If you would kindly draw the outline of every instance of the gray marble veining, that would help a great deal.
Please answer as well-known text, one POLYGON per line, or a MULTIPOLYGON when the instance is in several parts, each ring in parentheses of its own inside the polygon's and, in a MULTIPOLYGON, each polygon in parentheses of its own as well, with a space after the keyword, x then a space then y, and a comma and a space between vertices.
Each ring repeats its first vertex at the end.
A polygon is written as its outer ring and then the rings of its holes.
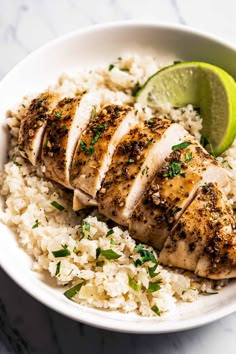
MULTIPOLYGON (((207 326, 184 332, 162 335, 135 335, 115 333, 94 328, 75 322, 60 315, 42 305, 28 295, 16 285, 0 269, 0 354, 16 354, 20 353, 41 354, 76 354, 80 353, 93 354, 116 354, 120 353, 149 354, 155 353, 168 354, 209 354, 236 353, 236 313, 230 316, 207 326)), ((236 44, 235 16, 236 10, 236 4, 235 0, 111 0, 0 0, 0 77, 6 74, 15 64, 29 53, 44 43, 60 35, 85 26, 110 21, 137 19, 176 23, 192 26, 210 32, 236 44)))

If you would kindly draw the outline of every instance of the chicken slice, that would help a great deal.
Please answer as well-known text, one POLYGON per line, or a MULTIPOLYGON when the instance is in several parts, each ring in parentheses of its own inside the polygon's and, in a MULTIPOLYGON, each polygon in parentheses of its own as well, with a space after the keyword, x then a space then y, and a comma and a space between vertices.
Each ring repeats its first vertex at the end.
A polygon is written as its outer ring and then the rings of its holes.
POLYGON ((95 206, 97 206, 97 201, 89 195, 78 189, 75 189, 73 197, 73 209, 74 211, 78 211, 85 208, 95 206))
POLYGON ((58 103, 51 115, 46 128, 42 152, 42 158, 45 168, 45 175, 49 178, 65 186, 65 187, 73 189, 70 183, 70 168, 76 144, 82 132, 88 124, 93 111, 97 103, 97 97, 92 95, 88 94, 81 95, 73 98, 65 98, 58 103))
POLYGON ((137 126, 129 132, 119 144, 112 159, 112 164, 106 175, 103 183, 98 195, 98 201, 99 211, 103 214, 121 225, 128 226, 128 220, 135 206, 143 194, 147 185, 153 178, 157 169, 159 169, 166 157, 170 154, 172 145, 180 142, 186 136, 186 131, 178 124, 172 124, 169 120, 165 120, 153 118, 142 125, 137 126))
POLYGON ((178 267, 193 271, 197 274, 208 278, 219 279, 235 276, 236 272, 236 234, 234 230, 234 220, 231 209, 226 198, 220 191, 217 185, 212 183, 206 183, 199 189, 196 197, 182 216, 168 238, 159 256, 159 261, 165 265, 178 267))
POLYGON ((48 117, 56 105, 59 100, 59 96, 55 93, 47 91, 41 94, 37 98, 33 99, 29 107, 25 116, 22 120, 20 125, 18 141, 20 147, 20 151, 23 157, 27 158, 34 166, 41 152, 43 137, 47 122, 48 117))
POLYGON ((171 156, 167 157, 161 169, 160 169, 135 209, 130 219, 129 226, 131 236, 145 243, 151 244, 158 249, 162 249, 163 245, 167 238, 171 229, 191 202, 195 195, 202 180, 206 182, 210 180, 217 181, 222 187, 228 182, 225 172, 215 161, 202 147, 195 138, 188 135, 185 139, 182 144, 176 146, 174 142, 173 143, 171 156))
POLYGON ((91 120, 88 126, 82 135, 80 140, 77 145, 73 160, 71 171, 71 183, 74 188, 77 188, 85 192, 94 198, 96 197, 97 191, 101 188, 101 183, 110 165, 114 151, 119 142, 129 131, 133 127, 139 122, 131 108, 127 106, 111 105, 107 105, 102 109, 100 113, 91 120))

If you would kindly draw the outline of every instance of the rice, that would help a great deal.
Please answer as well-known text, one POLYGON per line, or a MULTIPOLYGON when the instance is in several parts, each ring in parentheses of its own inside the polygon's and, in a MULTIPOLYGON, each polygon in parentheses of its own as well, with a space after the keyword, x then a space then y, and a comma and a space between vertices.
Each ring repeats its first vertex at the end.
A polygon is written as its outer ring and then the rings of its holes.
MULTIPOLYGON (((225 281, 212 281, 200 278, 190 272, 158 266, 158 256, 152 247, 137 245, 127 232, 117 226, 110 229, 106 219, 95 211, 90 215, 77 215, 72 209, 72 192, 55 183, 44 178, 42 172, 31 165, 20 156, 17 144, 17 138, 21 119, 31 98, 25 98, 20 106, 8 113, 7 122, 11 135, 9 162, 5 164, 4 171, 0 174, 1 188, 0 192, 5 201, 4 209, 0 211, 0 220, 16 231, 20 243, 27 253, 33 257, 32 270, 39 272, 47 271, 59 286, 66 286, 68 290, 82 282, 80 290, 74 292, 72 300, 80 304, 97 308, 120 311, 125 313, 134 312, 142 316, 155 316, 173 310, 179 301, 190 302, 197 300, 200 294, 212 292, 226 284, 225 281), (148 254, 148 260, 144 262, 143 253, 148 254), (64 253, 65 257, 57 257, 64 253)), ((108 103, 127 104, 134 107, 139 118, 143 120, 150 119, 155 113, 164 118, 168 118, 180 123, 189 131, 199 139, 202 121, 198 113, 189 105, 181 109, 173 109, 168 105, 160 106, 155 112, 134 102, 133 92, 148 79, 147 78, 162 67, 155 58, 148 56, 127 55, 126 57, 119 58, 105 67, 98 67, 92 70, 84 70, 73 75, 63 74, 57 84, 49 89, 58 92, 62 97, 72 97, 79 91, 88 91, 96 97, 100 107, 108 103)), ((236 163, 234 158, 236 151, 236 142, 219 160, 226 169, 231 179, 230 191, 227 191, 232 204, 236 202, 235 198, 236 182, 236 163)))

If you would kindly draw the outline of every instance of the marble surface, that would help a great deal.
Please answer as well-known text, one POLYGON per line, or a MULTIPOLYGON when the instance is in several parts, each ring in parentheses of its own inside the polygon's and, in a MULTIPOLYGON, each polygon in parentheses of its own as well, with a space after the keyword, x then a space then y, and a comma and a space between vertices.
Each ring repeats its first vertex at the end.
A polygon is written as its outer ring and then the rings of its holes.
MULTIPOLYGON (((163 335, 139 335, 121 334, 97 329, 70 320, 45 307, 29 296, 15 284, 0 269, 0 354, 16 354, 20 353, 39 354, 109 354, 123 353, 144 354, 158 353, 165 354, 206 354, 236 353, 236 313, 212 324, 196 329, 183 332, 163 335)), ((192 26, 219 36, 236 45, 236 24, 235 20, 236 6, 236 0, 105 0, 0 0, 0 77, 4 76, 15 64, 29 53, 47 41, 72 30, 93 24, 118 20, 138 19, 176 23, 192 26)))

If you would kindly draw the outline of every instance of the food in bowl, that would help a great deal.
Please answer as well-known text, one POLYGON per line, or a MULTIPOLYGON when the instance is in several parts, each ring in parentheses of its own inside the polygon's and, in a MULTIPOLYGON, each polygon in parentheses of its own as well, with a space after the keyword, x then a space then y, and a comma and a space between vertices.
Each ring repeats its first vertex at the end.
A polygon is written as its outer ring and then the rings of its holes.
POLYGON ((199 208, 204 211, 205 225, 210 229, 208 215, 214 215, 212 222, 214 229, 221 214, 225 216, 226 234, 231 232, 231 205, 235 202, 235 180, 234 145, 218 158, 218 163, 204 151, 198 142, 202 125, 201 117, 191 105, 174 110, 167 103, 152 109, 135 102, 136 91, 154 73, 161 67, 156 58, 127 55, 104 67, 81 72, 74 76, 62 75, 57 84, 35 98, 25 98, 18 108, 9 112, 7 120, 11 135, 9 159, 1 176, 2 184, 1 193, 5 199, 5 207, 0 219, 15 230, 23 247, 34 257, 33 269, 40 272, 46 270, 55 278, 59 286, 66 286, 65 296, 81 304, 98 308, 118 310, 122 312, 136 312, 143 316, 155 316, 171 310, 178 301, 195 301, 199 294, 214 294, 228 281, 223 278, 234 275, 228 267, 222 269, 220 261, 209 273, 209 267, 201 267, 198 274, 219 280, 205 279, 189 271, 196 268, 196 249, 199 257, 206 240, 196 247, 183 236, 188 226, 193 237, 196 223, 186 223, 186 220, 199 220, 199 208), (160 190, 155 189, 161 184, 162 192, 169 190, 173 195, 178 187, 181 206, 170 200, 162 206, 166 216, 163 221, 166 231, 176 226, 171 236, 166 232, 166 244, 161 231, 163 250, 159 255, 163 265, 159 264, 158 255, 154 248, 135 241, 132 237, 160 248, 148 231, 141 217, 144 209, 152 207, 155 214, 152 221, 156 222, 151 230, 158 230, 160 207, 160 190), (172 252, 167 251, 180 239, 187 253, 192 247, 189 265, 182 257, 183 264, 177 248, 172 252), (186 201, 189 197, 183 190, 188 187, 193 196, 199 192, 189 208, 186 201), (129 209, 123 199, 127 189, 131 195, 129 209), (138 176, 139 182, 128 187, 127 181, 131 175, 132 182, 138 176), (134 225, 130 235, 127 229, 127 219, 134 225), (128 214, 136 202, 139 197, 138 210, 128 214), (157 151, 162 147, 163 156, 157 160, 157 151), (188 172, 195 184, 189 186, 188 172), (34 117, 34 124, 30 125, 27 117, 34 117), (86 211, 85 206, 95 206, 94 210, 86 211), (114 184, 114 180, 119 180, 121 188, 114 184), (119 223, 121 227, 111 222, 110 218, 119 223), (82 139, 77 143, 77 137, 82 133, 82 139), (77 157, 71 161, 74 149, 77 157), (103 169, 98 172, 97 161, 103 169), (170 268, 166 264, 184 269, 170 268), (161 174, 154 176, 157 169, 161 174), (215 182, 222 185, 217 189, 215 182), (195 155, 198 164, 194 166, 195 155), (124 169, 125 174, 118 175, 124 169), (183 182, 174 184, 176 180, 183 182))

